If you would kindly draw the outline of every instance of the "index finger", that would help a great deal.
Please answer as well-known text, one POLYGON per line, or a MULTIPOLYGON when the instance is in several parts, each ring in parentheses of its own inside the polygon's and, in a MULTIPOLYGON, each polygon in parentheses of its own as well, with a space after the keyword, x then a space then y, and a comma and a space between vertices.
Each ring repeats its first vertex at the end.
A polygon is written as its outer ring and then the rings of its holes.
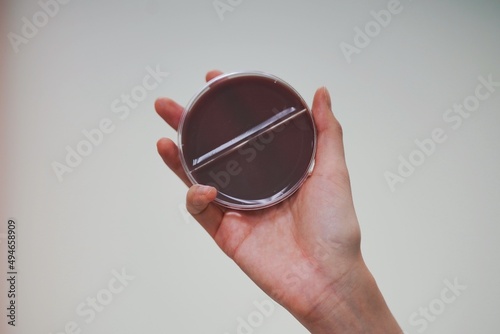
POLYGON ((155 107, 156 111, 161 118, 166 122, 175 130, 177 130, 184 108, 174 101, 168 98, 163 97, 159 98, 155 101, 155 107))

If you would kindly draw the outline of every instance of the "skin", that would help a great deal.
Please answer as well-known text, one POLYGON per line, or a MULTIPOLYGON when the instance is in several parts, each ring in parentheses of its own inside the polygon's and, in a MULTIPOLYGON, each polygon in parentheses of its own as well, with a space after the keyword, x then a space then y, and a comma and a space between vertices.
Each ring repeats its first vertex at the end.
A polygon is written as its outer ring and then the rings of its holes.
MULTIPOLYGON (((182 167, 177 146, 170 139, 162 138, 157 143, 158 152, 168 167, 189 187, 186 203, 187 209, 222 249, 259 287, 296 317, 312 333, 378 333, 389 334, 402 332, 387 306, 371 274, 364 263, 360 249, 360 230, 353 203, 348 171, 345 160, 341 126, 332 112, 330 96, 326 88, 320 88, 315 93, 312 110, 318 136, 315 168, 312 174, 295 194, 279 204, 262 210, 250 211, 239 211, 223 208, 212 202, 217 194, 216 188, 200 185, 192 185, 182 167)), ((159 98, 155 104, 156 111, 172 128, 177 129, 183 110, 182 106, 167 98, 159 98)), ((211 70, 206 76, 207 82, 223 73, 211 70)))

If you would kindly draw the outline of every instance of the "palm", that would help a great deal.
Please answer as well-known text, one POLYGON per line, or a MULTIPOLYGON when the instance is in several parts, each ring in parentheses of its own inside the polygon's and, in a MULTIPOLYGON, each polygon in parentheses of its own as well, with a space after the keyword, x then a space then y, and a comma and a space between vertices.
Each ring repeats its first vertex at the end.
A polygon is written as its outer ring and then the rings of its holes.
MULTIPOLYGON (((345 236, 351 232, 332 220, 331 212, 336 210, 335 194, 330 190, 335 188, 331 181, 312 175, 300 190, 290 198, 279 204, 263 210, 244 212, 229 211, 225 212, 218 230, 214 237, 217 243, 262 289, 282 303, 298 308, 307 308, 311 302, 318 299, 324 290, 324 286, 317 286, 322 281, 317 270, 325 262, 340 266, 339 258, 350 250, 351 244, 345 243, 351 239, 345 236), (325 253, 327 245, 338 244, 340 255, 333 252, 325 253), (307 285, 310 294, 306 295, 303 290, 307 285), (312 282, 316 285, 313 290, 310 286, 312 282), (326 236, 330 231, 334 231, 333 235, 326 236), (319 236, 323 236, 321 241, 319 236)), ((329 276, 330 280, 323 283, 329 284, 339 277, 329 276)))

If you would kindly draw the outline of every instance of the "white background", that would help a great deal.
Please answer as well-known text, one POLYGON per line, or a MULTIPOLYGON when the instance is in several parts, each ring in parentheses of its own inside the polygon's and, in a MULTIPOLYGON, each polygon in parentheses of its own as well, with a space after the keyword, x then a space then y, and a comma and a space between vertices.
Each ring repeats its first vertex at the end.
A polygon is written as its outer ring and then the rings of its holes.
MULTIPOLYGON (((176 139, 176 134, 156 114, 152 105, 158 96, 169 96, 184 104, 203 86, 204 72, 216 68, 223 71, 262 70, 281 77, 299 91, 310 104, 316 88, 326 84, 332 95, 334 110, 344 128, 347 159, 351 175, 354 197, 363 235, 362 251, 393 313, 407 333, 418 333, 424 326, 410 323, 411 315, 439 299, 447 279, 468 287, 426 327, 424 333, 497 333, 499 311, 500 215, 500 86, 456 130, 442 118, 446 111, 475 93, 479 75, 500 82, 500 1, 447 1, 401 0, 401 12, 348 61, 341 49, 342 41, 355 46, 355 30, 374 20, 370 12, 386 9, 389 1, 232 1, 234 9, 219 16, 211 1, 92 1, 74 0, 64 5, 25 43, 13 48, 8 33, 22 34, 24 16, 33 23, 33 16, 42 9, 36 1, 9 1, 2 9, 2 152, 1 251, 1 333, 60 333, 72 321, 85 333, 237 333, 238 317, 245 319, 256 310, 252 302, 269 300, 216 246, 206 233, 182 211, 186 187, 165 167, 156 151, 156 140, 164 136, 176 139), (6 326, 5 229, 10 217, 17 221, 18 243, 17 327, 6 326), (396 184, 393 193, 383 175, 387 171, 397 173, 400 155, 407 159, 417 147, 414 141, 429 138, 434 128, 442 128, 448 138, 402 183, 396 184), (85 138, 81 131, 94 129, 107 117, 115 128, 72 172, 65 173, 60 183, 52 167, 53 162, 65 163, 66 145, 74 148, 85 138), (111 108, 112 102, 141 84, 149 66, 170 73, 123 121, 111 108), (107 288, 115 269, 134 277, 90 322, 76 312, 77 306, 107 288)), ((308 333, 304 328, 278 305, 253 333, 308 333)))

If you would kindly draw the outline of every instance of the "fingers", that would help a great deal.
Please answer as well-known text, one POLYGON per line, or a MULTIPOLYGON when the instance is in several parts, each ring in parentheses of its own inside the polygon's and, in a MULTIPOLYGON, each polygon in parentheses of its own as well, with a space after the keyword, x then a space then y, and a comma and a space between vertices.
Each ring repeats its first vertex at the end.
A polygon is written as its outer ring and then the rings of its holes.
MULTIPOLYGON (((187 194, 187 201, 186 206, 188 211, 202 226, 213 237, 215 236, 222 220, 223 214, 222 210, 216 205, 212 203, 218 194, 216 188, 200 185, 193 185, 187 176, 182 166, 179 155, 179 149, 171 139, 163 138, 157 142, 157 150, 165 163, 187 186, 191 186, 187 194)), ((169 98, 158 98, 155 102, 155 108, 157 112, 173 129, 177 130, 184 108, 169 98)), ((207 82, 223 73, 214 69, 206 74, 206 80, 207 82)))
POLYGON ((187 201, 186 206, 188 211, 202 226, 213 238, 216 234, 223 216, 222 210, 217 205, 210 203, 214 201, 217 195, 217 190, 212 187, 200 185, 192 185, 185 173, 180 161, 177 146, 169 139, 163 138, 158 141, 157 146, 159 154, 170 169, 187 185, 191 187, 187 194, 187 201))
POLYGON ((343 139, 342 128, 332 112, 331 107, 331 101, 329 91, 324 87, 317 90, 314 97, 312 110, 318 137, 315 169, 313 174, 330 175, 333 173, 346 172, 343 139))
POLYGON ((218 70, 211 70, 213 71, 209 71, 206 75, 206 80, 207 82, 223 74, 224 73, 218 70))
POLYGON ((223 217, 223 213, 219 207, 211 202, 217 197, 217 190, 213 187, 201 185, 193 185, 189 190, 187 194, 186 206, 188 211, 212 237, 215 237, 223 217))
POLYGON ((159 116, 163 118, 174 130, 177 130, 179 123, 181 117, 183 112, 183 107, 178 104, 174 101, 168 98, 158 98, 155 102, 155 108, 159 116))
POLYGON ((186 174, 184 170, 180 161, 178 148, 172 140, 165 138, 161 138, 157 143, 157 148, 158 152, 167 166, 188 186, 191 186, 191 183, 186 174))
MULTIPOLYGON (((190 186, 191 184, 182 167, 179 156, 179 151, 176 145, 170 139, 163 138, 158 141, 157 148, 160 155, 169 168, 187 185, 190 186)), ((179 123, 184 110, 183 107, 171 99, 167 98, 158 98, 155 102, 155 108, 157 112, 174 130, 178 130, 179 123)), ((222 74, 222 72, 217 70, 211 70, 206 75, 206 80, 208 81, 222 74)))
MULTIPOLYGON (((155 101, 155 108, 160 117, 161 117, 175 130, 177 130, 184 108, 180 105, 174 101, 168 98, 163 97, 159 98, 155 101)), ((211 70, 206 75, 206 80, 207 82, 218 76, 224 74, 220 71, 216 70, 211 70)))

